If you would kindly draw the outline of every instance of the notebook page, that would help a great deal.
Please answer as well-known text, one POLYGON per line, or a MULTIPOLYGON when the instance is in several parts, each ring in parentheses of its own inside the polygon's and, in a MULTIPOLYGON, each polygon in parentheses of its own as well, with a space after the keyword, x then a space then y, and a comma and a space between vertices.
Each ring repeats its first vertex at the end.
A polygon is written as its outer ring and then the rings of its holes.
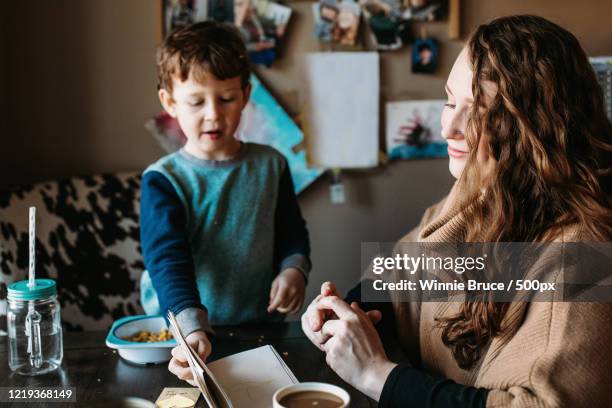
POLYGON ((172 328, 174 334, 186 358, 193 377, 205 400, 207 407, 212 408, 217 408, 218 404, 214 400, 208 389, 204 376, 204 365, 192 348, 187 343, 177 322, 174 314, 170 311, 168 311, 168 320, 172 328))
POLYGON ((287 385, 298 383, 297 379, 273 347, 267 345, 229 356, 211 363, 207 364, 208 369, 213 372, 214 376, 229 397, 234 408, 269 408, 272 404, 272 397, 275 391, 287 385))

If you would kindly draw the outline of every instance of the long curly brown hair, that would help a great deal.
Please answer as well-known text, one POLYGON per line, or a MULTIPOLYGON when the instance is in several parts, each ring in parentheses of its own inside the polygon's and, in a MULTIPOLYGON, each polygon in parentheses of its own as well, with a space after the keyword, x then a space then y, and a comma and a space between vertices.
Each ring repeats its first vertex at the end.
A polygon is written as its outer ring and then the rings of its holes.
MULTIPOLYGON (((513 242, 550 241, 559 237, 565 227, 578 224, 586 241, 610 241, 612 237, 611 191, 612 187, 612 126, 605 115, 602 91, 586 56, 576 38, 563 28, 541 17, 522 15, 500 18, 478 27, 467 43, 473 76, 472 87, 474 99, 466 132, 466 136, 471 152, 459 183, 460 188, 468 193, 468 202, 478 204, 466 206, 464 216, 469 221, 465 239, 469 242, 513 242), (476 160, 477 146, 485 146, 494 160, 494 167, 484 175, 476 160), (497 88, 494 96, 486 93, 486 80, 497 88)), ((527 308, 526 304, 495 303, 486 293, 476 301, 466 301, 456 315, 436 319, 442 330, 442 339, 461 368, 468 369, 476 364, 485 348, 495 336, 507 342, 521 326, 527 308)))

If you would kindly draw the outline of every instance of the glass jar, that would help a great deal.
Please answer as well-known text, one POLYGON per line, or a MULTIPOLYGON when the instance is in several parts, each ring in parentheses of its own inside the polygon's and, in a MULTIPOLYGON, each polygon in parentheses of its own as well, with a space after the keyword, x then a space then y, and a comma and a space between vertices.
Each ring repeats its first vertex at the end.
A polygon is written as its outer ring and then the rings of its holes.
POLYGON ((31 376, 43 374, 55 370, 60 366, 63 356, 62 333, 60 311, 60 305, 57 299, 57 291, 55 281, 50 279, 36 279, 33 287, 29 289, 27 280, 14 283, 8 286, 7 302, 8 300, 7 320, 9 363, 9 368, 19 374, 31 376))

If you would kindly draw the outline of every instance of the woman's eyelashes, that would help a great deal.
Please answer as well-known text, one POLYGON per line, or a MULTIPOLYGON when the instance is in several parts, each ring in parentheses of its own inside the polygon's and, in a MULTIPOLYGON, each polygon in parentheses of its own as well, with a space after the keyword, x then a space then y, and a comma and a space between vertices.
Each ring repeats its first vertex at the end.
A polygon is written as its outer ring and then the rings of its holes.
POLYGON ((455 109, 456 107, 456 105, 452 103, 445 103, 444 106, 447 107, 452 108, 450 109, 455 109))

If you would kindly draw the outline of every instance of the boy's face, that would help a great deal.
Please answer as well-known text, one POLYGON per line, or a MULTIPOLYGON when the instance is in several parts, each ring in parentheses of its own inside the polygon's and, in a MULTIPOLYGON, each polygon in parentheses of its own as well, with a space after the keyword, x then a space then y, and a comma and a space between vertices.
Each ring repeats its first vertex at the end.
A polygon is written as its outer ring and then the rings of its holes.
POLYGON ((241 80, 239 76, 221 81, 211 74, 206 74, 202 81, 196 81, 191 73, 185 82, 175 77, 173 81, 173 89, 171 93, 164 89, 160 89, 159 98, 164 108, 172 117, 176 118, 187 139, 185 150, 196 157, 209 160, 222 160, 230 158, 239 150, 240 144, 234 135, 239 124, 242 110, 248 102, 250 91, 250 84, 244 90, 241 85, 241 80))
POLYGON ((432 52, 432 51, 426 48, 422 50, 421 49, 420 56, 421 61, 423 64, 427 64, 431 62, 432 52))

